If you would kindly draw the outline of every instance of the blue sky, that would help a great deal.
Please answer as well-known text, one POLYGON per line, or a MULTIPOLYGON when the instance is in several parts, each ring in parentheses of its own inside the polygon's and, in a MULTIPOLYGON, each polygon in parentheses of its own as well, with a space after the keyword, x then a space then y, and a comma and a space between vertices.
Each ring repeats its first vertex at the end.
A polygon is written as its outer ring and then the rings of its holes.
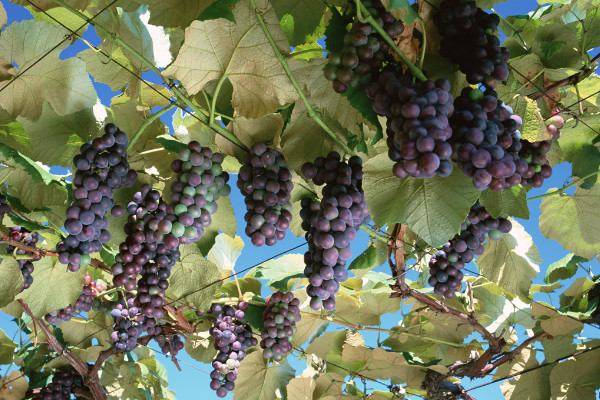
MULTIPOLYGON (((183 363, 181 364, 182 372, 178 371, 168 358, 157 353, 157 357, 168 369, 170 388, 176 392, 178 399, 197 399, 200 393, 203 399, 217 398, 208 387, 209 379, 207 373, 193 367, 210 371, 210 365, 198 363, 182 352, 177 356, 183 363)), ((245 212, 243 197, 234 187, 231 198, 238 222, 238 235, 247 243, 236 268, 240 270, 304 242, 303 238, 295 238, 289 232, 285 240, 278 242, 275 246, 256 248, 251 245, 244 234, 243 216, 245 212)), ((539 277, 533 283, 543 283, 543 273, 548 265, 568 254, 557 242, 545 238, 540 234, 538 226, 541 200, 530 202, 531 216, 529 220, 518 220, 533 238, 544 260, 539 277)), ((538 4, 535 0, 511 0, 496 6, 495 10, 504 16, 527 13, 534 10, 538 4)), ((529 194, 529 198, 544 193, 551 187, 561 187, 570 174, 570 166, 564 164, 556 167, 552 176, 541 189, 533 189, 529 194)), ((31 18, 31 14, 25 9, 15 5, 6 0, 0 0, 7 11, 9 23, 31 18)), ((495 399, 503 399, 498 383, 484 388, 476 390, 472 393, 476 398, 495 399)), ((109 106, 111 97, 117 94, 106 85, 94 83, 102 104, 109 106)), ((62 58, 69 58, 88 47, 81 41, 78 41, 60 54, 62 58)), ((355 256, 361 253, 367 246, 367 236, 362 231, 352 246, 355 256)), ((0 313, 0 327, 11 336, 15 331, 15 326, 5 314, 0 313)), ((389 328, 398 324, 399 314, 384 315, 382 326, 389 328)), ((300 374, 304 368, 305 362, 289 355, 288 359, 300 374)), ((93 44, 98 45, 100 41, 90 26, 84 37, 93 44)), ((376 343, 377 335, 367 332, 362 332, 368 345, 376 343)), ((589 327, 582 333, 583 337, 598 337, 598 330, 589 327)), ((467 380, 462 383, 468 388, 490 380, 482 379, 472 383, 467 380)), ((162 120, 169 126, 173 111, 163 115, 162 120)), ((145 73, 144 78, 159 83, 153 74, 145 73)), ((369 383, 368 387, 374 389, 384 389, 375 383, 369 383)), ((389 269, 384 266, 376 269, 389 274, 389 269)), ((158 350, 158 344, 151 342, 150 347, 158 350)), ((579 272, 573 279, 584 275, 579 272)), ((295 252, 304 252, 303 247, 295 252)), ((329 329, 343 329, 336 326, 329 329)), ((564 282, 566 287, 570 282, 564 282)), ((469 269, 476 270, 475 266, 469 269)))

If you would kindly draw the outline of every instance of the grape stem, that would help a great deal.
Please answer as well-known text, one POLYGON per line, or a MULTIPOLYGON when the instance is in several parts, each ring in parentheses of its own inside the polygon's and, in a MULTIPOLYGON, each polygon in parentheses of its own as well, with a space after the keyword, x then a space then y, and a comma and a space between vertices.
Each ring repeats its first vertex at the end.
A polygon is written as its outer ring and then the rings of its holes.
POLYGON ((387 244, 389 241, 389 239, 383 235, 376 232, 372 230, 368 227, 364 225, 361 225, 360 228, 362 230, 370 236, 371 238, 382 241, 382 242, 387 244))
POLYGON ((568 189, 574 186, 588 178, 599 174, 600 172, 600 171, 596 171, 591 173, 590 173, 581 178, 574 181, 570 184, 560 189, 555 190, 542 195, 537 196, 533 197, 527 199, 527 201, 531 201, 538 200, 543 198, 550 197, 556 195, 563 195, 566 191, 568 189))
POLYGON ((74 369, 83 377, 85 385, 89 388, 95 400, 108 400, 106 393, 99 379, 97 372, 100 366, 107 357, 101 353, 95 365, 89 370, 87 365, 84 363, 67 348, 62 346, 43 320, 37 320, 28 305, 21 299, 17 299, 26 314, 30 316, 34 322, 36 321, 47 340, 49 348, 65 358, 74 369))
POLYGON ((130 151, 141 136, 145 129, 152 124, 155 120, 159 118, 176 105, 172 102, 159 111, 153 114, 144 121, 135 134, 128 145, 127 150, 130 151))
POLYGON ((422 70, 424 61, 425 59, 427 43, 427 37, 425 25, 422 19, 420 17, 417 19, 421 28, 423 39, 422 45, 421 56, 418 63, 418 68, 422 70))
MULTIPOLYGON (((208 121, 208 117, 195 106, 185 93, 177 85, 171 85, 170 80, 163 76, 161 71, 149 60, 121 39, 115 34, 111 32, 96 21, 90 19, 89 23, 96 28, 97 31, 101 32, 110 40, 121 47, 126 50, 139 60, 148 68, 157 74, 170 89, 174 92, 174 96, 179 100, 183 101, 187 106, 193 109, 198 119, 216 132, 246 151, 248 151, 247 147, 237 138, 218 124, 215 124, 214 121, 208 121)), ((86 21, 89 19, 86 15, 70 6, 61 0, 52 0, 57 4, 86 21)))
POLYGON ((326 133, 330 138, 339 144, 346 153, 353 155, 357 154, 346 145, 320 118, 310 104, 300 86, 294 76, 288 64, 286 59, 278 47, 273 38, 265 23, 261 12, 256 5, 255 0, 250 0, 250 4, 255 10, 259 23, 273 50, 277 58, 280 62, 287 75, 307 110, 308 114, 326 133))
POLYGON ((529 49, 521 33, 521 30, 517 29, 513 24, 508 21, 501 15, 492 8, 490 10, 495 14, 505 23, 511 28, 518 37, 522 43, 525 50, 529 51, 529 49))
POLYGON ((418 67, 412 63, 402 50, 400 50, 394 41, 374 19, 360 0, 355 0, 357 7, 357 11, 359 20, 369 23, 381 36, 390 46, 393 50, 405 64, 415 77, 422 81, 427 81, 428 79, 418 67))

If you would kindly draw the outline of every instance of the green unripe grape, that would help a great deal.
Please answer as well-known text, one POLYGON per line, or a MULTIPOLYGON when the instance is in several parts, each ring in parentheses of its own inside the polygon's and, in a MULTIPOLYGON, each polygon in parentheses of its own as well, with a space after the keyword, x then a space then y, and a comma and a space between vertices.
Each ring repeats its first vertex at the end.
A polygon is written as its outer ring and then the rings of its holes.
MULTIPOLYGON (((212 192, 208 192, 205 194, 206 202, 207 200, 207 205, 213 201, 214 199, 214 194, 212 192)), ((205 206, 204 208, 206 208, 205 206)))
POLYGON ((490 239, 496 241, 501 239, 503 235, 503 233, 496 229, 489 231, 489 233, 488 234, 490 239))
POLYGON ((148 292, 151 296, 155 296, 159 294, 160 292, 160 288, 158 287, 159 286, 153 285, 149 287, 148 292))
MULTIPOLYGON (((295 325, 293 325, 291 326, 293 334, 295 334, 297 331, 297 326, 295 325)), ((290 343, 293 340, 291 335, 289 338, 290 343)))
POLYGON ((271 312, 273 312, 275 314, 279 312, 279 308, 278 306, 274 306, 271 308, 271 312))
POLYGON ((192 226, 189 226, 185 228, 184 235, 186 238, 191 239, 195 238, 197 234, 197 232, 196 228, 192 226))
POLYGON ((263 350, 263 354, 264 358, 265 358, 269 359, 273 357, 273 353, 271 349, 269 348, 263 350))
POLYGON ((279 362, 283 360, 284 356, 284 354, 273 355, 273 360, 279 362))
POLYGON ((212 164, 211 170, 215 176, 220 175, 222 174, 223 170, 221 164, 215 163, 212 164))
POLYGON ((185 148, 179 152, 179 158, 184 162, 189 161, 190 155, 191 155, 191 151, 189 149, 185 148))
POLYGON ((194 174, 201 175, 203 174, 205 170, 200 166, 194 166, 191 170, 190 172, 194 174))
POLYGON ((278 329, 277 332, 277 338, 285 338, 287 336, 284 329, 278 329))
POLYGON ((534 167, 534 171, 537 173, 541 171, 541 165, 537 164, 534 167))
POLYGON ((228 196, 231 192, 231 187, 228 185, 224 185, 226 186, 220 187, 222 188, 218 190, 220 191, 218 192, 220 196, 224 196, 224 197, 228 196))
POLYGON ((282 302, 278 305, 279 309, 288 309, 289 306, 288 303, 282 302))
POLYGON ((206 157, 205 157, 203 162, 201 166, 201 167, 205 169, 203 170, 207 170, 211 169, 212 165, 213 164, 211 159, 206 157))
POLYGON ((91 259, 90 255, 86 254, 82 254, 81 256, 81 260, 80 265, 83 266, 87 266, 90 264, 91 260, 91 259))
POLYGON ((186 186, 183 191, 183 194, 186 195, 193 197, 196 193, 196 191, 194 187, 190 186, 186 186))
POLYGON ((197 218, 200 217, 201 213, 201 209, 195 205, 191 205, 188 209, 187 211, 193 218, 197 218))
POLYGON ((185 232, 185 228, 182 224, 178 222, 174 222, 172 225, 172 229, 171 232, 174 236, 179 238, 179 237, 183 236, 184 232, 185 232))
POLYGON ((189 179, 190 173, 186 173, 188 172, 184 173, 179 177, 179 181, 183 183, 187 184, 189 179))
POLYGON ((174 209, 175 215, 179 216, 180 215, 188 211, 187 206, 186 206, 183 204, 177 204, 174 209))
POLYGON ((274 319, 276 324, 280 325, 281 323, 282 325, 285 319, 282 315, 278 314, 277 314, 274 319))
POLYGON ((202 185, 199 185, 195 187, 195 189, 196 193, 202 195, 206 196, 207 192, 208 194, 208 189, 206 186, 202 185))
POLYGON ((288 313, 286 317, 285 317, 288 321, 293 322, 295 322, 296 318, 294 314, 292 313, 288 313))
POLYGON ((484 93, 481 90, 475 89, 469 93, 469 97, 472 101, 477 102, 478 102, 484 97, 484 93))
POLYGON ((202 208, 204 209, 210 213, 212 214, 214 207, 212 201, 211 202, 207 202, 207 204, 202 208))

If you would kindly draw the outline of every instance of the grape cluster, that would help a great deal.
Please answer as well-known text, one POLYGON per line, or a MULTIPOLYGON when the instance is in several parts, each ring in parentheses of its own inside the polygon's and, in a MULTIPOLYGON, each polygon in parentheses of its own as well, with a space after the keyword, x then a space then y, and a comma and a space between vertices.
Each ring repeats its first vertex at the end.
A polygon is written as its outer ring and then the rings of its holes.
POLYGON ((176 334, 163 335, 155 336, 154 338, 159 345, 161 350, 164 354, 171 354, 172 356, 176 356, 180 350, 184 349, 184 343, 181 339, 181 335, 174 333, 176 334))
POLYGON ((223 157, 222 153, 213 153, 211 149, 202 147, 197 141, 190 141, 186 148, 180 151, 179 158, 172 163, 171 168, 177 175, 177 179, 171 186, 172 194, 170 207, 176 219, 172 221, 164 222, 160 229, 162 233, 166 234, 170 233, 180 240, 180 244, 189 244, 198 240, 202 237, 205 228, 211 224, 212 220, 211 215, 217 211, 217 201, 220 196, 226 196, 232 191, 228 184, 229 176, 222 168, 223 157))
POLYGON ((0 194, 0 218, 1 218, 11 210, 11 209, 7 202, 6 196, 0 194))
POLYGON ((140 190, 134 194, 133 199, 126 207, 130 217, 124 227, 127 238, 119 247, 119 253, 115 258, 116 263, 112 266, 113 283, 118 286, 124 286, 126 290, 131 291, 137 287, 135 305, 146 318, 161 318, 163 314, 164 293, 167 288, 171 269, 180 255, 179 249, 180 241, 170 230, 177 218, 170 208, 162 199, 159 193, 149 185, 143 185, 140 190), (140 279, 136 281, 137 274, 141 274, 140 279))
MULTIPOLYGON (((373 28, 370 24, 357 21, 352 23, 349 30, 344 37, 344 46, 340 53, 329 53, 328 62, 324 70, 325 78, 333 82, 333 89, 340 94, 344 92, 349 88, 367 84, 370 80, 373 73, 377 73, 388 58, 389 46, 373 28)), ((404 31, 403 21, 396 20, 392 14, 386 11, 380 0, 366 0, 363 4, 376 21, 392 39, 404 31)), ((352 1, 345 14, 345 19, 350 22, 356 13, 354 5, 352 1)))
POLYGON ((490 213, 477 202, 469 212, 465 222, 461 224, 461 232, 456 235, 439 250, 429 261, 430 274, 429 283, 434 289, 434 294, 443 295, 447 298, 451 298, 462 288, 463 269, 465 265, 473 260, 475 256, 483 254, 484 250, 483 244, 486 240, 486 235, 492 240, 500 240, 504 234, 510 232, 512 225, 510 221, 502 217, 492 218, 490 213))
MULTIPOLYGON (((30 246, 35 246, 39 239, 39 236, 37 232, 32 232, 20 226, 14 226, 9 228, 9 239, 30 246)), ((24 283, 23 290, 29 288, 33 282, 32 274, 34 270, 33 262, 41 259, 40 255, 34 256, 30 259, 21 259, 17 260, 24 279, 24 283)), ((7 245, 7 252, 11 254, 14 253, 21 255, 27 254, 27 251, 22 249, 17 248, 11 245, 7 245)))
POLYGON ((467 82, 471 84, 483 83, 487 87, 494 88, 499 82, 508 78, 509 72, 507 62, 510 57, 510 53, 506 47, 500 47, 499 37, 495 36, 500 20, 496 14, 489 14, 477 7, 475 1, 467 2, 460 0, 444 0, 440 5, 439 11, 434 17, 434 22, 438 28, 440 34, 443 38, 441 43, 440 54, 459 66, 460 71, 466 75, 467 82))
POLYGON ((401 179, 407 176, 419 178, 429 178, 437 175, 445 177, 451 174, 453 167, 451 163, 452 146, 447 142, 453 134, 448 119, 453 113, 453 96, 449 93, 450 83, 445 79, 441 79, 414 84, 409 76, 400 75, 390 71, 384 71, 367 87, 367 95, 373 99, 374 112, 387 117, 387 134, 388 154, 391 160, 396 162, 393 168, 394 174, 401 179))
POLYGON ((111 315, 114 319, 113 331, 111 337, 114 346, 117 350, 127 352, 133 350, 137 343, 138 337, 142 334, 144 329, 142 324, 144 320, 139 308, 135 306, 135 301, 132 295, 126 299, 122 299, 111 312, 111 315))
POLYGON ((551 141, 549 140, 537 142, 529 142, 525 140, 521 140, 521 149, 518 156, 527 163, 527 170, 523 173, 521 181, 521 186, 530 186, 534 188, 538 188, 542 186, 545 179, 549 178, 552 174, 552 169, 546 156, 551 146, 551 141))
POLYGON ((474 186, 480 190, 488 188, 495 191, 500 191, 522 183, 522 177, 527 171, 528 165, 520 156, 523 142, 519 130, 522 123, 521 118, 516 115, 511 115, 511 109, 499 100, 496 92, 489 88, 485 92, 468 87, 454 100, 455 111, 450 121, 453 131, 452 141, 454 149, 454 159, 465 175, 472 178, 474 186))
POLYGON ((244 218, 247 224, 245 232, 255 246, 260 246, 264 244, 271 246, 285 237, 285 233, 292 219, 291 211, 292 207, 290 200, 293 187, 291 172, 283 156, 279 151, 269 148, 263 143, 253 145, 251 151, 246 156, 238 175, 237 185, 244 197, 247 211, 244 218))
MULTIPOLYGON (((89 143, 83 144, 80 149, 80 153, 74 157, 74 165, 77 170, 73 176, 73 194, 74 200, 66 211, 66 219, 64 227, 68 235, 64 240, 56 245, 60 263, 68 265, 70 271, 77 271, 82 266, 88 266, 91 260, 90 254, 100 251, 103 243, 110 241, 109 221, 105 214, 114 207, 113 191, 123 186, 132 186, 137 178, 137 172, 129 167, 127 160, 127 146, 129 142, 127 135, 121 131, 113 124, 107 124, 104 129, 105 134, 89 143)), ((122 209, 118 207, 113 211, 113 215, 118 216, 122 209)))
POLYGON ((97 294, 90 284, 85 284, 74 305, 70 305, 59 310, 48 313, 44 316, 45 320, 52 325, 58 325, 65 321, 69 321, 73 315, 76 315, 82 312, 89 312, 91 309, 95 298, 97 294))
POLYGON ((69 369, 55 372, 51 382, 44 387, 37 393, 33 395, 32 400, 53 400, 70 399, 74 389, 80 389, 87 390, 84 384, 83 378, 72 368, 69 369))
POLYGON ((309 248, 304 257, 306 266, 304 272, 310 283, 307 287, 307 294, 311 297, 310 306, 317 311, 322 307, 327 310, 333 310, 335 306, 335 295, 339 288, 339 283, 349 278, 345 267, 352 254, 350 244, 356 237, 358 226, 369 221, 370 217, 362 189, 362 160, 356 156, 351 157, 347 163, 342 161, 338 152, 330 152, 326 158, 318 157, 314 163, 305 163, 302 167, 302 174, 319 186, 324 184, 322 191, 323 198, 321 202, 306 198, 301 201, 302 228, 306 231, 305 235, 309 248))
POLYGON ((240 363, 241 360, 245 357, 247 349, 258 344, 258 340, 252 336, 252 331, 250 327, 246 322, 245 315, 248 305, 246 302, 241 301, 237 306, 228 305, 212 304, 207 313, 216 315, 214 323, 209 332, 215 340, 214 346, 218 353, 212 364, 214 370, 210 373, 211 381, 210 385, 211 389, 216 391, 217 396, 221 398, 234 389, 240 363))
POLYGON ((261 334, 261 339, 260 346, 264 349, 263 356, 268 359, 272 358, 276 361, 280 361, 284 358, 285 354, 292 350, 293 335, 297 332, 296 322, 300 321, 301 317, 299 307, 299 300, 290 292, 284 293, 280 292, 276 292, 267 299, 262 321, 266 329, 261 334))

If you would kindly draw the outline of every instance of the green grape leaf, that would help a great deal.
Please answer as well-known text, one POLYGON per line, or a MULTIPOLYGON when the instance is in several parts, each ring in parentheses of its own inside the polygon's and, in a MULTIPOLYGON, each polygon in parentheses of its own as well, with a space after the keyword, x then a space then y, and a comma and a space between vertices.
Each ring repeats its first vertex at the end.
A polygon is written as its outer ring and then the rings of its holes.
POLYGON ((111 45, 106 43, 102 43, 99 48, 110 54, 114 61, 108 62, 107 57, 97 52, 93 49, 87 49, 77 54, 77 57, 85 63, 87 72, 94 77, 95 82, 107 84, 114 90, 121 90, 128 86, 128 91, 134 92, 138 90, 141 86, 139 79, 127 70, 139 75, 141 72, 123 52, 120 47, 113 48, 111 54, 111 45))
POLYGON ((388 313, 393 313, 399 310, 401 304, 394 298, 390 298, 390 292, 387 287, 384 292, 375 292, 371 291, 360 295, 358 299, 343 292, 336 295, 336 315, 340 316, 343 320, 359 325, 379 325, 381 315, 388 313))
POLYGON ((509 0, 476 0, 476 3, 479 8, 486 10, 486 9, 490 9, 494 6, 505 2, 509 0))
POLYGON ((511 219, 512 227, 511 233, 506 234, 498 241, 489 241, 484 244, 484 253, 477 260, 477 264, 482 275, 502 288, 510 292, 526 297, 528 296, 532 278, 536 277, 539 272, 539 266, 542 262, 539 252, 531 237, 517 221, 511 219))
POLYGON ((181 255, 180 260, 175 265, 172 270, 170 280, 170 287, 172 294, 176 297, 175 301, 179 303, 192 303, 196 309, 203 310, 207 309, 210 305, 214 294, 221 284, 220 280, 222 276, 221 271, 218 266, 204 258, 198 248, 194 246, 184 246, 180 248, 181 255))
POLYGON ((21 226, 27 229, 32 232, 40 231, 44 231, 52 228, 48 227, 50 226, 43 225, 33 222, 31 222, 13 214, 8 214, 9 217, 15 226, 16 225, 21 226))
MULTIPOLYGON (((84 10, 88 7, 92 0, 65 0, 64 3, 76 9, 80 10, 84 10)), ((39 0, 35 3, 37 8, 45 11, 60 6, 52 0, 39 0)), ((32 4, 25 0, 11 0, 12 3, 22 6, 29 6, 32 4)))
POLYGON ((205 9, 215 2, 215 0, 136 0, 136 2, 149 5, 150 16, 149 23, 153 25, 157 25, 171 28, 176 27, 180 27, 184 28, 190 25, 190 23, 199 17, 205 9))
POLYGON ((192 358, 197 361, 205 363, 211 363, 217 354, 217 351, 214 347, 214 338, 206 331, 202 332, 196 332, 189 335, 185 340, 185 349, 187 354, 192 358))
POLYGON ((285 35, 291 46, 297 46, 306 42, 306 37, 313 33, 320 23, 325 10, 325 3, 318 0, 281 0, 272 2, 272 5, 284 31, 285 35))
POLYGON ((52 257, 43 257, 41 260, 34 262, 33 282, 30 288, 20 293, 17 298, 23 300, 29 307, 36 318, 42 318, 45 314, 68 306, 74 304, 81 292, 83 285, 83 279, 86 274, 86 269, 82 268, 76 272, 69 271, 64 264, 59 263, 52 257))
MULTIPOLYGON (((234 15, 237 25, 224 19, 204 21, 194 21, 190 27, 186 29, 186 39, 175 61, 163 72, 165 76, 179 80, 190 94, 197 94, 211 81, 221 78, 225 73, 233 86, 232 104, 238 115, 250 118, 257 118, 275 111, 282 106, 295 101, 298 95, 272 49, 269 41, 262 30, 255 13, 249 2, 242 2, 235 6, 234 15), (248 74, 248 65, 254 65, 252 73, 248 74)), ((282 51, 289 51, 289 46, 272 8, 268 4, 266 9, 261 9, 262 16, 278 48, 282 51)))
POLYGON ((236 21, 232 11, 234 5, 238 3, 241 0, 218 0, 206 8, 204 10, 197 19, 199 21, 205 21, 207 20, 223 18, 236 24, 236 21))
POLYGON ((576 319, 560 313, 550 306, 545 306, 541 303, 533 303, 531 310, 532 315, 536 317, 541 321, 540 326, 544 331, 553 336, 559 336, 572 334, 580 331, 583 327, 583 323, 576 319))
POLYGON ((344 46, 344 37, 346 33, 346 26, 348 22, 340 13, 337 8, 333 7, 328 7, 331 12, 331 19, 329 20, 325 30, 325 41, 326 47, 329 52, 337 53, 341 52, 344 46))
POLYGON ((544 43, 540 46, 543 56, 547 59, 551 58, 554 54, 562 48, 562 46, 566 44, 566 42, 562 41, 552 41, 554 42, 550 42, 544 43))
POLYGON ((600 130, 600 115, 582 115, 582 117, 586 123, 586 125, 579 123, 576 119, 572 119, 565 121, 565 125, 561 130, 561 136, 557 142, 562 151, 563 155, 560 161, 568 161, 572 162, 579 152, 587 145, 593 144, 593 142, 598 135, 594 130, 600 130))
POLYGON ((233 392, 234 396, 234 400, 246 399, 269 400, 276 397, 275 393, 278 391, 285 393, 285 389, 288 383, 294 376, 294 370, 285 358, 278 363, 267 365, 267 361, 263 356, 262 351, 255 351, 245 357, 240 366, 235 388, 233 392))
POLYGON ((215 295, 226 294, 230 297, 239 297, 238 288, 238 282, 242 294, 251 293, 256 295, 260 295, 262 286, 260 281, 256 279, 252 278, 240 278, 237 282, 233 280, 226 283, 221 286, 216 293, 215 295))
POLYGON ((369 245, 366 250, 353 260, 347 270, 354 270, 371 269, 377 265, 377 258, 378 250, 373 246, 369 245))
POLYGON ((12 302, 23 288, 24 282, 22 273, 16 260, 7 258, 1 260, 0 267, 0 307, 4 307, 12 302))
POLYGON ((187 145, 173 138, 173 136, 167 135, 162 135, 153 140, 162 146, 167 150, 175 153, 179 153, 182 149, 187 148, 187 145))
MULTIPOLYGON (((235 135, 246 147, 251 148, 254 144, 261 143, 272 143, 275 137, 280 135, 283 125, 283 120, 280 114, 272 114, 256 120, 240 117, 236 117, 226 128, 235 135)), ((233 143, 228 139, 216 134, 215 142, 220 150, 224 153, 235 157, 242 163, 247 153, 238 145, 233 143)))
MULTIPOLYGON (((564 248, 579 256, 589 259, 595 258, 600 251, 600 209, 597 205, 600 200, 600 185, 595 185, 590 191, 578 187, 573 195, 553 196, 544 198, 541 205, 540 228, 541 233, 548 239, 555 240, 564 248)), ((549 189, 553 191, 557 189, 549 189)))
POLYGON ((523 374, 519 374, 522 371, 532 369, 539 365, 536 356, 537 352, 529 349, 524 349, 512 363, 506 363, 500 366, 495 376, 499 378, 512 374, 518 374, 518 375, 512 379, 504 381, 500 387, 507 400, 545 400, 550 398, 550 384, 548 376, 552 366, 534 370, 523 374))
MULTIPOLYGON (((0 179, 9 185, 9 192, 14 198, 18 198, 22 206, 30 210, 39 209, 43 207, 56 208, 57 215, 64 216, 64 209, 61 208, 65 206, 67 195, 67 190, 64 186, 57 184, 32 183, 30 175, 22 169, 0 168, 0 179)), ((11 199, 11 204, 15 203, 11 199)))
POLYGON ((305 279, 304 272, 304 256, 301 254, 287 254, 276 259, 270 260, 258 266, 247 273, 246 276, 258 279, 268 279, 267 284, 275 290, 287 291, 289 281, 292 280, 305 279))
POLYGON ((548 23, 541 25, 535 32, 535 36, 531 46, 532 52, 543 58, 543 62, 544 66, 550 68, 563 68, 567 67, 576 68, 580 67, 581 63, 581 56, 579 53, 579 39, 576 32, 578 22, 566 24, 560 19, 554 19, 548 23), (562 42, 566 43, 558 49, 549 57, 544 57, 544 50, 542 46, 555 42, 562 42))
POLYGON ((600 380, 595 372, 599 365, 600 361, 595 352, 588 352, 574 357, 556 365, 551 371, 549 380, 551 390, 552 398, 563 398, 584 399, 595 398, 595 392, 600 386, 600 380))
MULTIPOLYGON (((586 145, 582 147, 581 151, 576 154, 573 160, 572 167, 572 175, 578 177, 583 177, 598 171, 600 168, 600 151, 597 146, 590 145, 586 145)), ((597 174, 587 177, 581 185, 581 189, 591 189, 597 180, 597 174)))
POLYGON ((204 234, 200 240, 196 243, 198 248, 201 250, 202 254, 207 254, 213 246, 219 231, 230 236, 234 236, 237 228, 237 222, 229 196, 222 197, 217 201, 218 209, 216 213, 212 215, 212 221, 218 221, 218 225, 213 223, 204 230, 204 234))
POLYGON ((529 219, 530 214, 527 202, 527 193, 529 189, 518 186, 514 186, 509 189, 498 192, 488 189, 483 191, 479 200, 481 204, 486 210, 490 212, 493 218, 496 218, 500 216, 505 217, 511 216, 517 218, 529 219))
POLYGON ((393 163, 386 153, 369 159, 364 166, 364 177, 363 186, 367 203, 373 220, 377 226, 399 222, 406 225, 419 236, 432 246, 441 246, 458 232, 470 208, 479 197, 480 191, 474 188, 470 178, 465 177, 461 171, 456 169, 453 174, 446 178, 435 177, 428 179, 405 178, 399 179, 393 175, 392 170, 393 163))
POLYGON ((8 146, 0 142, 0 153, 2 154, 2 158, 8 162, 6 164, 14 166, 17 164, 21 166, 27 173, 33 181, 35 183, 43 182, 47 185, 54 183, 60 184, 56 176, 55 176, 42 167, 33 160, 8 146))
POLYGON ((9 364, 13 362, 15 352, 19 346, 8 337, 4 331, 0 329, 0 364, 9 364))
POLYGON ((566 256, 548 266, 544 279, 544 282, 548 284, 556 282, 563 279, 568 279, 574 276, 577 271, 578 266, 576 265, 579 263, 589 261, 582 257, 577 256, 571 253, 566 256))
POLYGON ((13 371, 5 377, 6 387, 0 387, 0 400, 20 400, 26 398, 26 393, 29 386, 27 379, 23 372, 19 371, 13 371))
POLYGON ((68 168, 73 168, 73 157, 78 154, 81 145, 100 135, 97 122, 92 109, 85 109, 66 116, 58 116, 47 103, 44 103, 42 116, 35 123, 20 117, 16 120, 21 122, 32 143, 44 143, 44 146, 34 145, 30 153, 31 158, 46 165, 59 165, 68 168))

